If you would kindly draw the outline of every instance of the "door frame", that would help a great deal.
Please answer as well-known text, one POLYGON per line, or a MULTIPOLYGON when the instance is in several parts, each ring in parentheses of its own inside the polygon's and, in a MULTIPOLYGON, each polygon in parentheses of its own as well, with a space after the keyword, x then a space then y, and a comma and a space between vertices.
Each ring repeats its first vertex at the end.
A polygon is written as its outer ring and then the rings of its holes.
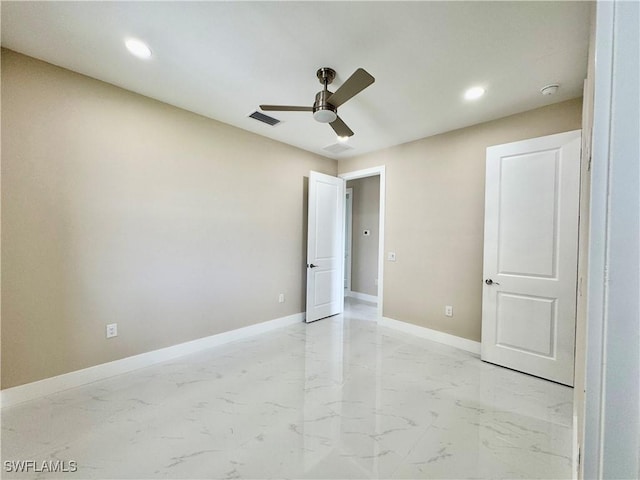
POLYGON ((349 261, 345 264, 344 280, 346 284, 345 289, 347 293, 351 293, 352 280, 351 276, 352 272, 352 250, 353 218, 352 214, 353 200, 353 188, 345 188, 345 232, 345 248, 349 261), (347 224, 347 213, 349 213, 349 221, 347 224))
POLYGON ((638 340, 639 321, 638 288, 640 273, 637 248, 639 235, 637 229, 640 206, 638 202, 637 134, 638 122, 638 103, 628 101, 638 95, 637 81, 625 72, 638 72, 637 42, 640 37, 637 27, 638 3, 617 1, 597 1, 596 8, 595 59, 595 86, 592 149, 588 274, 586 388, 582 455, 583 478, 632 478, 640 472, 640 410, 640 346, 638 340))
MULTIPOLYGON (((383 316, 383 302, 384 280, 384 262, 385 212, 386 173, 384 165, 360 170, 347 172, 339 174, 338 177, 346 181, 375 176, 380 176, 379 224, 378 267, 378 287, 377 292, 378 296, 377 315, 377 320, 380 321, 383 316)), ((345 217, 346 213, 343 208, 343 224, 346 222, 345 217)))

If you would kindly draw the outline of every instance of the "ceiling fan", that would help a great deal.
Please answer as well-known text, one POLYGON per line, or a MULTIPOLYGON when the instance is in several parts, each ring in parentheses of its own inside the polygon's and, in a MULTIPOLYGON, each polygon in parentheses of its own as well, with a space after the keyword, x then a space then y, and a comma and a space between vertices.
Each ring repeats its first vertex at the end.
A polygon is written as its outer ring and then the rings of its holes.
POLYGON ((328 85, 332 83, 336 75, 335 70, 327 67, 323 67, 318 70, 316 74, 318 79, 325 88, 316 94, 315 101, 313 106, 260 105, 260 109, 264 111, 308 111, 313 112, 313 116, 315 120, 321 123, 329 123, 338 136, 343 137, 349 137, 355 134, 342 120, 337 114, 337 108, 375 82, 375 78, 363 69, 359 68, 337 89, 335 93, 328 90, 328 85))

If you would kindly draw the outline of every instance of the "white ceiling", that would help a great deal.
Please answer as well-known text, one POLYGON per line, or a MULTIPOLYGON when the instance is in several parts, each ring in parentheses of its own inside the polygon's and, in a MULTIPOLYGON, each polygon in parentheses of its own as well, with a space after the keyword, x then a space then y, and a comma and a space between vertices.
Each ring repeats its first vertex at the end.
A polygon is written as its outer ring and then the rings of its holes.
POLYGON ((2 2, 2 46, 294 146, 334 158, 357 155, 580 96, 586 72, 590 3, 584 2, 226 2, 2 2), (356 134, 348 141, 353 150, 335 156, 322 149, 337 142, 331 127, 315 122, 308 112, 270 112, 284 123, 273 128, 246 117, 261 104, 311 105, 321 86, 315 75, 317 68, 327 66, 337 70, 333 91, 360 66, 376 77, 376 83, 339 108, 339 115, 356 134), (123 46, 124 38, 132 36, 146 41, 155 54, 146 62, 130 55, 123 46), (463 90, 473 85, 483 85, 488 93, 476 102, 462 100, 463 90), (555 96, 542 96, 538 90, 551 82, 562 85, 555 96))

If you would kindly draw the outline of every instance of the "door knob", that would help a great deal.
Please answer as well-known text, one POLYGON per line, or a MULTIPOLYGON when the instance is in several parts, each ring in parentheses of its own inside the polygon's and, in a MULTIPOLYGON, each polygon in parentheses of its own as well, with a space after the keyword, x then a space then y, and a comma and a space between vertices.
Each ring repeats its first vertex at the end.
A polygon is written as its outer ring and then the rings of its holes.
POLYGON ((485 280, 485 284, 490 285, 501 285, 497 282, 494 282, 491 278, 485 280))
POLYGON ((308 268, 317 268, 318 266, 319 265, 312 264, 308 264, 308 268))

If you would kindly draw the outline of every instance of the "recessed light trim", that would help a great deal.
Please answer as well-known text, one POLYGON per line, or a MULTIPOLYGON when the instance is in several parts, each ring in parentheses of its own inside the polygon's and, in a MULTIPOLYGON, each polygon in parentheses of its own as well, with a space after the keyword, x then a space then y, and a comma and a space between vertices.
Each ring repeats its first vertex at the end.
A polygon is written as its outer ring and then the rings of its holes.
POLYGON ((475 86, 470 88, 466 90, 464 94, 464 98, 467 100, 476 100, 482 97, 486 92, 485 88, 479 86, 475 86))
POLYGON ((142 41, 138 39, 134 38, 127 38, 125 41, 125 45, 128 51, 133 55, 139 58, 144 59, 148 59, 152 56, 152 52, 148 45, 142 41))

